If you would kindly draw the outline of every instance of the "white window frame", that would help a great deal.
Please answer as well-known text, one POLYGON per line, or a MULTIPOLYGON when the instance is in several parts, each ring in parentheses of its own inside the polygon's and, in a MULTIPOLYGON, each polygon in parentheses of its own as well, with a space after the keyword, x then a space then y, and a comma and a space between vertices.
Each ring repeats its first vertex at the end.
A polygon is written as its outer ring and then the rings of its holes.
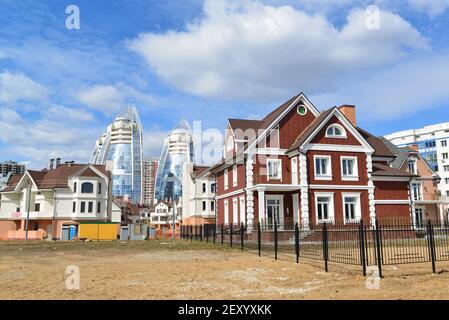
POLYGON ((229 224, 229 202, 228 200, 224 200, 224 225, 229 224))
POLYGON ((329 155, 314 155, 314 170, 315 180, 332 180, 332 171, 331 156, 329 155), (327 159, 327 174, 318 174, 317 171, 316 161, 319 159, 327 159))
POLYGON ((442 140, 441 143, 442 148, 443 147, 447 147, 447 140, 442 140))
POLYGON ((332 193, 326 192, 327 193, 321 192, 315 192, 314 196, 315 198, 315 211, 316 223, 319 224, 326 222, 327 223, 332 223, 335 216, 334 194, 332 191, 332 193), (330 198, 328 210, 328 219, 323 219, 319 220, 318 217, 318 198, 321 197, 326 197, 330 198))
POLYGON ((232 209, 233 215, 233 225, 236 225, 238 222, 238 199, 239 198, 235 197, 232 199, 232 203, 233 207, 232 209))
POLYGON ((414 174, 418 174, 417 161, 417 159, 413 158, 408 158, 407 161, 407 165, 410 172, 410 173, 414 174), (413 167, 414 171, 410 170, 410 165, 411 161, 413 163, 413 167))
POLYGON ((449 153, 445 152, 441 154, 443 155, 442 156, 443 160, 445 160, 449 159, 449 153))
POLYGON ((227 190, 229 185, 228 184, 228 169, 226 169, 228 168, 224 169, 224 190, 227 190))
POLYGON ((238 183, 238 169, 236 164, 234 165, 233 166, 232 172, 233 182, 233 187, 236 187, 238 183))
POLYGON ((328 138, 340 138, 342 139, 347 138, 347 134, 346 131, 343 126, 342 126, 338 124, 330 124, 326 129, 325 137, 328 138), (338 128, 342 133, 342 135, 329 135, 328 132, 330 128, 338 128))
POLYGON ((340 158, 341 172, 341 176, 343 181, 357 181, 359 180, 358 161, 358 157, 354 156, 343 156, 340 158), (354 160, 353 175, 344 175, 344 168, 343 164, 344 160, 354 160))
POLYGON ((299 184, 298 169, 298 157, 295 157, 291 158, 291 182, 294 186, 295 185, 299 184))
POLYGON ((359 193, 342 193, 343 217, 345 225, 347 223, 359 223, 362 217, 361 208, 361 194, 359 193), (346 211, 345 213, 346 205, 346 198, 356 198, 355 214, 355 218, 353 219, 346 219, 346 211))
POLYGON ((423 199, 423 184, 419 182, 412 182, 412 199, 415 201, 422 201, 423 199), (417 197, 417 194, 415 192, 415 185, 418 186, 419 195, 417 197))
POLYGON ((266 170, 267 180, 278 180, 282 181, 282 159, 267 159, 267 165, 266 170), (274 163, 276 162, 278 163, 278 167, 277 176, 275 177, 270 177, 269 167, 270 167, 269 163, 274 163))
POLYGON ((241 223, 245 223, 246 222, 245 219, 246 218, 245 215, 246 208, 245 201, 245 197, 243 196, 242 195, 239 199, 239 203, 240 221, 241 223))

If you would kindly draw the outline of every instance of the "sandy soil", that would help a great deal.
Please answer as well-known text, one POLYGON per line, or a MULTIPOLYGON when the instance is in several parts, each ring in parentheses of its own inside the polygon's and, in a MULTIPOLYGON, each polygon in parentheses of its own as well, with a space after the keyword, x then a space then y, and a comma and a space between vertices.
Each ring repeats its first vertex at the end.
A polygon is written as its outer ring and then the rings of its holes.
POLYGON ((449 263, 437 263, 438 274, 433 275, 429 264, 390 266, 384 268, 385 278, 380 281, 380 289, 374 290, 366 289, 365 282, 366 278, 361 275, 360 268, 331 264, 329 273, 324 273, 322 263, 309 261, 298 264, 286 259, 276 261, 267 256, 259 258, 256 254, 217 246, 185 242, 146 241, 148 242, 112 243, 18 243, 0 242, 0 299, 449 299, 449 263), (68 265, 77 265, 80 270, 80 291, 68 291, 65 286, 66 280, 65 270, 68 265))

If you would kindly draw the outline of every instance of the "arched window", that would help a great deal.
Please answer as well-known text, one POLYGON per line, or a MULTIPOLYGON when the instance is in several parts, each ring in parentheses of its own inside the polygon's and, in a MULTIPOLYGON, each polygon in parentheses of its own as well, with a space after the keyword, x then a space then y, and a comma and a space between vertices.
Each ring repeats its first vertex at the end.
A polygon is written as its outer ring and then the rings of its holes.
POLYGON ((333 124, 328 127, 326 131, 326 137, 337 137, 344 138, 346 137, 346 133, 345 129, 341 126, 337 124, 333 124))
POLYGON ((93 193, 93 184, 89 182, 84 182, 86 183, 82 183, 81 188, 81 193, 93 193))

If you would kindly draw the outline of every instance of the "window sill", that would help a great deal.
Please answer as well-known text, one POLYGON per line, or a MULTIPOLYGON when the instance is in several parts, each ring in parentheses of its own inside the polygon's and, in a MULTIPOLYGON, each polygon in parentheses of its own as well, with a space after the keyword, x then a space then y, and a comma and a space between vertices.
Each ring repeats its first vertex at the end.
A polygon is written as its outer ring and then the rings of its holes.
POLYGON ((333 177, 331 176, 320 176, 316 175, 315 178, 315 180, 322 180, 331 181, 333 177))
POLYGON ((359 181, 359 176, 343 176, 342 179, 342 181, 359 181))
POLYGON ((322 224, 326 223, 329 224, 333 224, 333 220, 331 219, 328 219, 324 220, 319 220, 318 219, 317 224, 322 224))

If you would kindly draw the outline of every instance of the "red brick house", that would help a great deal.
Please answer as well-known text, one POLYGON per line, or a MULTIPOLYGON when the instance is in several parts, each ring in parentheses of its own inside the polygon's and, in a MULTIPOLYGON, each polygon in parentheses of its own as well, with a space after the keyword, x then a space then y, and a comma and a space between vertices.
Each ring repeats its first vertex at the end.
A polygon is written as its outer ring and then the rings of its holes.
POLYGON ((409 190, 410 180, 417 175, 388 165, 396 158, 384 141, 357 127, 355 106, 347 105, 332 108, 321 112, 301 93, 284 103, 261 120, 230 119, 226 130, 223 159, 209 169, 216 175, 217 224, 233 224, 246 223, 251 231, 258 222, 266 229, 272 229, 275 218, 280 230, 291 230, 296 222, 304 228, 326 222, 352 223, 361 220, 372 221, 376 218, 411 218, 409 190))

